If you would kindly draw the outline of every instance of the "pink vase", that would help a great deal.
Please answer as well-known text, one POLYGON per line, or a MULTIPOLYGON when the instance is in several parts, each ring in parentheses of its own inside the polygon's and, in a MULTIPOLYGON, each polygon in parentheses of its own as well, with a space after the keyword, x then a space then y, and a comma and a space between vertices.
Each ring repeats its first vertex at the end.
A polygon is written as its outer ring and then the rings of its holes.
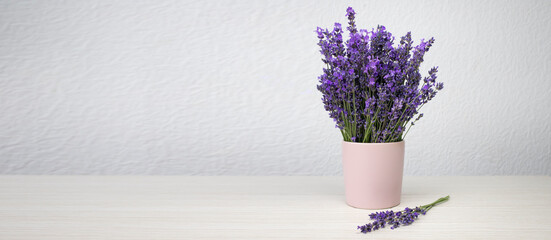
POLYGON ((400 204, 403 172, 404 155, 405 145, 404 141, 389 143, 356 143, 343 141, 342 147, 343 161, 343 168, 345 183, 345 189, 346 203, 353 207, 365 209, 380 209, 393 207, 400 204))

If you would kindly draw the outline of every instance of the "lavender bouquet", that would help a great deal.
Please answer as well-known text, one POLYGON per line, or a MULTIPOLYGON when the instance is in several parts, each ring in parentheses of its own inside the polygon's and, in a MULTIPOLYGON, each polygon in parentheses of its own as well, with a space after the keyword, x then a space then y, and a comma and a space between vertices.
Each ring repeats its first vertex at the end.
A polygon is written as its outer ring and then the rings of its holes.
POLYGON ((423 115, 419 112, 423 105, 432 99, 443 87, 443 82, 436 83, 437 67, 433 67, 423 79, 418 69, 423 60, 424 55, 434 43, 434 37, 427 41, 423 40, 415 47, 409 32, 401 38, 398 45, 394 46, 394 36, 385 29, 384 25, 370 31, 356 28, 354 11, 350 6, 347 10, 349 39, 344 43, 342 25, 336 22, 332 31, 318 27, 316 31, 319 39, 318 44, 321 48, 322 60, 326 65, 319 79, 320 84, 316 88, 321 92, 325 109, 336 123, 336 127, 340 130, 345 141, 352 142, 374 143, 395 142, 402 141, 410 129, 423 115))

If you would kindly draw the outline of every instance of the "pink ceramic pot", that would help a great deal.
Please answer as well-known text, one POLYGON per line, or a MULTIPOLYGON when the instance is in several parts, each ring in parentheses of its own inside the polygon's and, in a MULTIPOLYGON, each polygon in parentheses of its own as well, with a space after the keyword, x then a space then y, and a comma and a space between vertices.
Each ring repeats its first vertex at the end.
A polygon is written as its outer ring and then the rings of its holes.
POLYGON ((377 209, 388 208, 396 206, 400 203, 403 172, 404 155, 405 145, 404 141, 389 143, 356 143, 343 141, 342 147, 343 161, 343 168, 345 183, 345 189, 346 203, 353 207, 365 209, 377 209))

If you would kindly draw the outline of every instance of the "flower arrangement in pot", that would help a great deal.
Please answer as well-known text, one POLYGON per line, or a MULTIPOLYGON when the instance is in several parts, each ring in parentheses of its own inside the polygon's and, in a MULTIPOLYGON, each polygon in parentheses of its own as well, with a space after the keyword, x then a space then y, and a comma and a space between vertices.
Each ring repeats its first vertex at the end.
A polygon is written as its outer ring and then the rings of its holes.
POLYGON ((333 30, 317 28, 317 32, 322 60, 325 66, 319 80, 318 90, 322 93, 322 99, 325 109, 335 122, 343 137, 343 169, 345 181, 346 203, 354 207, 369 209, 377 209, 393 207, 400 203, 405 145, 404 140, 409 130, 423 115, 419 110, 443 88, 443 83, 436 81, 437 67, 431 68, 427 76, 422 77, 419 69, 425 54, 434 43, 434 39, 422 40, 414 47, 410 32, 400 38, 399 43, 395 43, 395 38, 383 25, 371 30, 357 29, 355 22, 355 12, 350 6, 346 13, 348 20, 348 40, 343 40, 344 31, 339 23, 335 23, 333 30))

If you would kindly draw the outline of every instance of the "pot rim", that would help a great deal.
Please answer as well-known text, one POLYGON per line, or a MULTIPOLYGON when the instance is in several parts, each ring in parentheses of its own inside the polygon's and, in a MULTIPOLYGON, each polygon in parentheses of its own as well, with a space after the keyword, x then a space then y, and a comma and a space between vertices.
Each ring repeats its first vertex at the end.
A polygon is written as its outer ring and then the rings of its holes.
POLYGON ((358 145, 391 145, 404 144, 405 142, 405 140, 404 140, 397 142, 381 143, 366 143, 350 142, 342 140, 343 144, 358 145))

